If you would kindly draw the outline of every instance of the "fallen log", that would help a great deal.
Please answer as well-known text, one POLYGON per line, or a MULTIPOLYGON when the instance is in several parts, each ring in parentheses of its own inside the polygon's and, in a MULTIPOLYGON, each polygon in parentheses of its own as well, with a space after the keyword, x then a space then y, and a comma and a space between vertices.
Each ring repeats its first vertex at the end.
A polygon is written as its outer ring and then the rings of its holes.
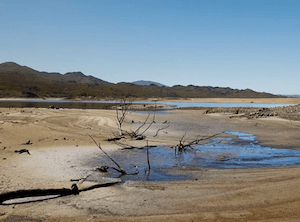
POLYGON ((19 190, 0 194, 0 205, 9 205, 22 204, 40 201, 66 196, 73 195, 78 195, 80 192, 87 191, 97 188, 106 187, 114 185, 121 182, 117 181, 119 182, 113 182, 102 184, 98 184, 79 190, 76 184, 72 184, 71 189, 66 188, 58 189, 39 189, 23 190, 19 190), (37 200, 25 201, 17 203, 3 203, 6 201, 21 198, 38 197, 42 197, 45 196, 56 196, 58 197, 47 198, 41 200, 37 200))
POLYGON ((79 192, 78 188, 76 184, 73 184, 71 189, 64 188, 60 189, 39 189, 25 190, 21 190, 9 192, 1 194, 0 195, 0 204, 3 205, 7 205, 2 202, 4 202, 8 200, 20 198, 32 197, 45 196, 55 195, 62 196, 66 196, 70 195, 79 194, 79 192))
POLYGON ((22 149, 20 150, 16 150, 13 152, 21 154, 26 152, 27 154, 31 155, 29 151, 26 149, 22 149))

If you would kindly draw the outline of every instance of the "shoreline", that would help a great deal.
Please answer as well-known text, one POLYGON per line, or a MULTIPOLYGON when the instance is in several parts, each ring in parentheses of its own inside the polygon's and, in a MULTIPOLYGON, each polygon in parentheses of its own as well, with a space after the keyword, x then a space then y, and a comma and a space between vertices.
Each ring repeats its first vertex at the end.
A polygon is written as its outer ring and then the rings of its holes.
POLYGON ((288 103, 299 104, 300 102, 300 98, 296 97, 298 98, 199 98, 179 99, 172 99, 166 100, 162 99, 159 101, 182 102, 203 102, 224 103, 273 103, 286 104, 284 103, 290 104, 288 103))
MULTIPOLYGON (((201 102, 214 103, 269 103, 290 104, 300 104, 300 97, 288 97, 286 98, 183 98, 179 99, 165 98, 150 98, 146 99, 142 98, 133 98, 133 101, 147 101, 152 102, 150 101, 169 102, 191 102, 191 103, 195 102, 203 103, 201 102)), ((72 101, 120 101, 120 99, 100 99, 94 100, 90 98, 84 98, 86 99, 80 98, 68 99, 64 98, 48 97, 46 98, 0 98, 0 101, 4 101, 9 100, 7 101, 24 100, 44 100, 42 101, 52 100, 61 101, 59 100, 72 101)))

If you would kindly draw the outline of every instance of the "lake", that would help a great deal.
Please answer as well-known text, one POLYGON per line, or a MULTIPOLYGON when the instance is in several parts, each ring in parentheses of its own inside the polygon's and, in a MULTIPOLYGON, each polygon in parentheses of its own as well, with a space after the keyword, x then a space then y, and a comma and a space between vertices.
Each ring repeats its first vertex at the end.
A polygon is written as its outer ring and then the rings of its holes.
MULTIPOLYGON (((26 99, 22 100, 0 100, 0 107, 17 108, 47 108, 51 106, 55 108, 64 108, 85 109, 109 109, 113 105, 120 102, 118 101, 83 101, 61 100, 29 100, 26 99)), ((160 104, 158 105, 165 104, 173 107, 167 107, 163 109, 165 109, 191 107, 251 107, 266 108, 270 108, 284 106, 290 106, 296 104, 288 103, 282 103, 284 104, 278 103, 227 103, 205 102, 165 102, 157 101, 159 102, 143 101, 134 101, 133 104, 160 104)))

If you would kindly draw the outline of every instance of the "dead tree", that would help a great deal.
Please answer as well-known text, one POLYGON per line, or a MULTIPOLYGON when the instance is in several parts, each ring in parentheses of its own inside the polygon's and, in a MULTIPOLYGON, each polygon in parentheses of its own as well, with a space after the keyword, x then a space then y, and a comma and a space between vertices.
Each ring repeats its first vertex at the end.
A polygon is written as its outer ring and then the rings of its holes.
POLYGON ((133 102, 134 101, 127 101, 124 99, 125 100, 121 100, 118 106, 116 106, 116 116, 118 125, 119 133, 120 131, 120 136, 122 136, 124 132, 123 133, 122 126, 125 120, 126 116, 128 113, 129 109, 133 102))
MULTIPOLYGON (((135 130, 132 130, 128 131, 123 129, 123 124, 129 111, 131 104, 132 106, 133 101, 129 100, 128 101, 124 99, 125 100, 121 100, 118 106, 116 106, 116 115, 119 132, 120 136, 128 135, 129 136, 138 140, 142 140, 146 138, 142 135, 151 127, 151 125, 156 122, 154 121, 155 117, 155 113, 154 112, 153 119, 145 130, 140 133, 139 132, 147 123, 148 120, 150 116, 150 112, 144 122, 135 130)), ((116 137, 111 140, 115 140, 120 138, 122 137, 116 137)), ((134 123, 134 122, 135 121, 131 122, 134 123)))
POLYGON ((184 137, 186 136, 186 132, 181 138, 179 142, 180 143, 175 146, 175 155, 178 154, 180 154, 187 151, 189 149, 193 149, 193 146, 198 145, 203 142, 203 141, 208 140, 218 135, 218 134, 202 136, 201 139, 199 135, 195 140, 194 140, 187 142, 184 141, 184 137))
MULTIPOLYGON (((121 135, 117 136, 115 134, 113 138, 109 138, 108 141, 114 141, 119 140, 125 137, 121 137, 123 136, 128 136, 132 139, 139 140, 143 140, 147 137, 144 134, 149 130, 152 125, 156 123, 155 119, 156 117, 156 112, 157 106, 155 102, 155 107, 153 113, 152 118, 149 122, 150 117, 151 119, 151 115, 150 111, 142 124, 135 129, 125 130, 123 127, 123 123, 124 123, 128 113, 131 105, 132 105, 132 101, 127 101, 124 99, 123 101, 122 99, 118 106, 116 106, 116 115, 119 133, 121 135)), ((157 136, 158 132, 161 130, 168 128, 170 126, 165 126, 159 129, 158 129, 154 137, 157 136)), ((134 123, 133 119, 132 121, 132 125, 134 123)))

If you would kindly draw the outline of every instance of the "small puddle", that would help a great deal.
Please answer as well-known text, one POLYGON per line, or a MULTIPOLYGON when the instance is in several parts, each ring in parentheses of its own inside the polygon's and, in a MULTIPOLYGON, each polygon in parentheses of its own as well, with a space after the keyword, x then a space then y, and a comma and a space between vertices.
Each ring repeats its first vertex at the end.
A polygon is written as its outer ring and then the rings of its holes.
MULTIPOLYGON (((122 181, 131 180, 154 181, 167 181, 188 179, 188 176, 184 175, 184 170, 190 167, 209 168, 242 168, 265 167, 270 167, 287 166, 300 164, 300 151, 298 150, 270 148, 259 145, 254 135, 238 132, 226 131, 225 134, 237 136, 233 139, 226 137, 220 137, 214 138, 208 143, 204 145, 195 146, 183 153, 179 154, 175 154, 175 150, 167 147, 161 146, 153 148, 149 148, 149 156, 151 168, 150 174, 148 171, 147 156, 147 149, 121 150, 110 154, 128 173, 133 175, 125 175, 121 177, 122 181), (176 174, 172 173, 175 169, 176 174)), ((99 166, 115 166, 106 156, 100 156, 91 161, 88 165, 92 167, 99 166)), ((121 174, 113 170, 106 173, 99 172, 100 176, 116 178, 121 174)))

